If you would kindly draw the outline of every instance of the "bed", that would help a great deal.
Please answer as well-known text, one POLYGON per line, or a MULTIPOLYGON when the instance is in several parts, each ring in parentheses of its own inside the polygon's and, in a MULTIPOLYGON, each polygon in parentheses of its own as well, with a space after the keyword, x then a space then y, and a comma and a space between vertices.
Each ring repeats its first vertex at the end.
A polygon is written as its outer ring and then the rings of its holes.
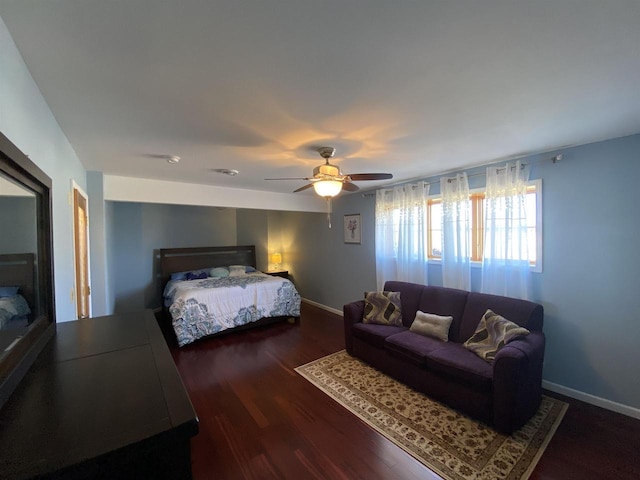
POLYGON ((220 247, 176 248, 160 250, 160 263, 163 291, 163 303, 166 315, 170 319, 179 346, 187 345, 203 337, 242 329, 285 319, 300 317, 300 297, 291 280, 265 274, 256 270, 255 246, 229 246, 220 247))
POLYGON ((34 317, 32 310, 36 306, 35 299, 34 266, 35 256, 32 252, 23 254, 0 254, 0 347, 5 347, 17 337, 26 332, 34 317))

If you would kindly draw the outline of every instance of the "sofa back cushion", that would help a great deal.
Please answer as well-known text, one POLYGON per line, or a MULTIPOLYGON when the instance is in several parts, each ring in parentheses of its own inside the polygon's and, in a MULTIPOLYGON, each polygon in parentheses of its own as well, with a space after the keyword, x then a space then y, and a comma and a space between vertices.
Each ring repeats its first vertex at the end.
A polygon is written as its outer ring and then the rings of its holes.
MULTIPOLYGON (((405 327, 409 328, 414 320, 419 307, 422 292, 425 287, 424 285, 398 281, 387 281, 384 286, 384 291, 391 291, 400 292, 402 318, 402 322, 405 327)), ((439 313, 434 311, 428 313, 439 313)))
POLYGON ((459 332, 460 324, 465 307, 467 296, 469 292, 461 290, 450 288, 434 286, 423 286, 418 310, 428 313, 444 316, 452 316, 453 320, 449 329, 449 341, 461 342, 465 340, 459 340, 459 332))
POLYGON ((464 342, 472 336, 486 311, 489 309, 501 316, 531 331, 542 331, 543 319, 543 306, 538 304, 524 300, 474 292, 470 292, 467 297, 466 305, 462 317, 457 341, 464 342))

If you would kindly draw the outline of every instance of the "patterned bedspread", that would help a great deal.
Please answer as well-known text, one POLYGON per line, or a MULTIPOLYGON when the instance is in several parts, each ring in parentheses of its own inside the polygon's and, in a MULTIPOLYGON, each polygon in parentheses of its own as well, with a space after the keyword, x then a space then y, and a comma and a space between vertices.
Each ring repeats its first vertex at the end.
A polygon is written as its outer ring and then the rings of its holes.
POLYGON ((184 281, 170 281, 165 288, 165 304, 168 304, 173 326, 179 345, 183 346, 205 336, 213 334, 229 328, 253 322, 266 317, 291 316, 299 317, 301 298, 291 281, 257 272, 238 277, 211 278, 184 281))

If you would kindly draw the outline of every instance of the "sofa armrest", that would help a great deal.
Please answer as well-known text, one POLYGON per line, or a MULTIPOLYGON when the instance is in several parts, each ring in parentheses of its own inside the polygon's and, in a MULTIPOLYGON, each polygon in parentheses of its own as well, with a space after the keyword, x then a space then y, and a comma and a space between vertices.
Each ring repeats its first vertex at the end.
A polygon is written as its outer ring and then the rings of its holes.
POLYGON ((535 412, 540 405, 542 393, 542 373, 545 345, 545 335, 541 332, 531 332, 526 336, 515 340, 504 346, 496 355, 493 367, 493 390, 494 426, 498 431, 509 434, 521 427, 535 412))
POLYGON ((354 301, 343 306, 344 329, 345 337, 345 347, 348 353, 352 354, 352 329, 354 324, 362 322, 364 310, 364 300, 354 301))

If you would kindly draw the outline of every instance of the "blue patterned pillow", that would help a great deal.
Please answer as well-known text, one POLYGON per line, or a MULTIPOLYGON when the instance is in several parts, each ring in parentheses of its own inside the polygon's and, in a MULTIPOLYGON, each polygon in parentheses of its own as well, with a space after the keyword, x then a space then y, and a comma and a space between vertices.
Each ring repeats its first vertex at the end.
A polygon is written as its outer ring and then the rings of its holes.
POLYGON ((363 323, 368 323, 385 325, 402 326, 401 307, 400 292, 394 292, 385 291, 381 292, 365 292, 365 304, 363 316, 363 323))
POLYGON ((198 276, 204 273, 205 277, 196 277, 199 278, 207 278, 208 274, 208 269, 200 269, 196 270, 179 272, 172 273, 170 279, 173 280, 187 280, 187 275, 190 275, 194 280, 193 276, 198 275, 198 276))
POLYGON ((202 271, 200 272, 187 272, 185 276, 185 280, 190 280, 205 279, 208 277, 208 273, 206 271, 202 271))

